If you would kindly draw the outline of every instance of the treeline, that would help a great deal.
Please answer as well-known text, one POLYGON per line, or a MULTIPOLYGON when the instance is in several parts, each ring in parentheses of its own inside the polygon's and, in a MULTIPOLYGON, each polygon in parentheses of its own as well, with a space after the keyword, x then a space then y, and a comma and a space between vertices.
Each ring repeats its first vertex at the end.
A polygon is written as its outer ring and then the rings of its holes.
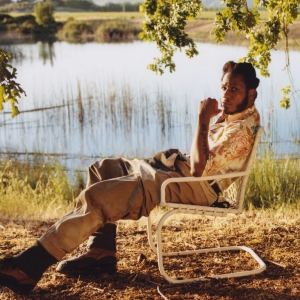
POLYGON ((142 3, 143 2, 130 3, 132 2, 116 3, 111 3, 109 2, 102 6, 99 6, 99 11, 108 12, 138 12, 139 10, 139 8, 142 3))

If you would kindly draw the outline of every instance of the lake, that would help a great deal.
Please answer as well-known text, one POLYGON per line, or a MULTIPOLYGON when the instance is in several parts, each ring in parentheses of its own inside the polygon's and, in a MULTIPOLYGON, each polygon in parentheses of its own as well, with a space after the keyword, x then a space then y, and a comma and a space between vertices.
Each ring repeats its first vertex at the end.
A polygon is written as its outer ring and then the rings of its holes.
MULTIPOLYGON (((88 43, 84 44, 71 44, 64 42, 57 42, 50 44, 39 42, 35 44, 26 44, 0 47, 15 53, 11 62, 18 70, 18 80, 27 95, 19 101, 20 115, 12 119, 9 112, 9 105, 5 105, 5 111, 0 112, 0 152, 5 153, 32 154, 38 152, 54 155, 71 169, 83 168, 99 157, 118 156, 131 157, 149 157, 158 151, 170 148, 177 148, 184 152, 189 151, 196 122, 198 102, 208 97, 220 98, 220 80, 222 67, 227 60, 236 61, 247 53, 245 47, 196 43, 200 53, 196 58, 188 59, 182 52, 175 55, 176 71, 171 74, 167 71, 161 77, 145 68, 159 54, 154 44, 142 42, 115 44, 88 43)), ((280 88, 290 84, 289 75, 285 70, 285 51, 273 51, 270 69, 271 78, 263 78, 258 74, 261 80, 256 105, 260 112, 265 131, 263 140, 278 157, 300 157, 299 92, 295 93, 291 109, 285 110, 278 107, 281 97, 280 88)), ((291 69, 296 90, 300 90, 300 69, 296 67, 300 59, 300 51, 290 51, 291 69)))

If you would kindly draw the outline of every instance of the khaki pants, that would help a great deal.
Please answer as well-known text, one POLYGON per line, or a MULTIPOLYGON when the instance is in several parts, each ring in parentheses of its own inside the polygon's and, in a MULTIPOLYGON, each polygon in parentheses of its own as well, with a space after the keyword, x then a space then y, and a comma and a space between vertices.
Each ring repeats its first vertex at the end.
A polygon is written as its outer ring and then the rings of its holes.
MULTIPOLYGON (((100 227, 109 222, 115 222, 121 219, 129 219, 136 220, 143 216, 148 216, 153 208, 160 202, 160 187, 163 181, 171 177, 180 177, 189 175, 189 167, 188 163, 182 162, 178 162, 173 170, 163 170, 152 167, 148 160, 129 160, 122 158, 119 159, 105 159, 95 163, 89 167, 88 172, 87 188, 81 192, 77 200, 77 205, 76 209, 65 216, 53 225, 39 240, 45 249, 52 255, 60 261, 66 253, 69 253, 75 249, 100 227)), ((166 197, 169 201, 190 204, 211 205, 217 198, 216 194, 207 182, 193 182, 189 183, 172 183, 166 190, 166 197)))

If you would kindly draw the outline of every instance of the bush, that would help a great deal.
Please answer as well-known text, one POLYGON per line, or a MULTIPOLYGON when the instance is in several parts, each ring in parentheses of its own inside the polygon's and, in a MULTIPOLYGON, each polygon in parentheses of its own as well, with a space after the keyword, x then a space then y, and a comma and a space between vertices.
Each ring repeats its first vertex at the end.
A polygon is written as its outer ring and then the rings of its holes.
POLYGON ((36 25, 35 21, 32 21, 28 20, 24 22, 23 22, 20 27, 22 33, 25 34, 30 34, 35 33, 36 29, 36 25))
POLYGON ((14 18, 8 15, 0 15, 0 19, 3 23, 0 23, 0 31, 10 30, 15 31, 20 31, 24 34, 30 34, 34 33, 37 26, 37 24, 33 15, 25 15, 19 16, 14 18))
MULTIPOLYGON (((0 15, 0 20, 2 20, 0 23, 0 31, 7 31, 7 30, 19 32, 23 34, 33 34, 37 38, 49 38, 49 36, 55 34, 60 26, 62 26, 62 24, 54 20, 53 15, 49 14, 44 14, 42 10, 39 10, 40 14, 38 18, 30 14, 18 16, 14 18, 8 15, 0 15), (41 20, 39 25, 36 20, 41 20)), ((37 7, 41 7, 41 5, 50 4, 44 3, 40 3, 42 4, 37 4, 37 7)))
POLYGON ((7 14, 0 14, 0 22, 6 22, 10 19, 14 19, 14 18, 7 14))
POLYGON ((27 14, 28 15, 24 15, 18 16, 14 18, 12 18, 12 21, 17 24, 23 24, 25 22, 29 22, 36 23, 35 18, 33 15, 27 14))
POLYGON ((9 30, 13 31, 17 31, 19 27, 18 26, 16 23, 6 23, 8 24, 4 24, 6 25, 6 29, 9 30))
POLYGON ((64 25, 62 29, 59 33, 59 37, 63 39, 65 39, 72 42, 72 41, 76 42, 81 40, 84 36, 89 36, 94 34, 93 29, 91 24, 83 21, 77 21, 73 19, 75 18, 70 18, 64 25))
POLYGON ((111 20, 113 21, 108 21, 104 22, 100 25, 99 26, 96 32, 96 38, 98 41, 105 42, 115 42, 132 40, 136 39, 139 34, 140 30, 140 29, 135 26, 131 23, 127 21, 118 21, 120 20, 115 21, 111 20))

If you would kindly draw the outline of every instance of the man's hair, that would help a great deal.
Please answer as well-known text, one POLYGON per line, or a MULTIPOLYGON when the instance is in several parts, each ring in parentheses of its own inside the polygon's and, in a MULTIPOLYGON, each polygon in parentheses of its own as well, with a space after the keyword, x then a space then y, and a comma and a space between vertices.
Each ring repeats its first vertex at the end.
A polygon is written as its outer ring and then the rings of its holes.
POLYGON ((256 76, 256 72, 254 68, 251 63, 244 62, 242 63, 237 63, 233 61, 228 61, 223 67, 223 72, 222 78, 223 80, 224 75, 229 72, 233 74, 239 75, 243 75, 244 81, 246 85, 247 90, 252 89, 256 89, 258 86, 260 81, 256 76))

